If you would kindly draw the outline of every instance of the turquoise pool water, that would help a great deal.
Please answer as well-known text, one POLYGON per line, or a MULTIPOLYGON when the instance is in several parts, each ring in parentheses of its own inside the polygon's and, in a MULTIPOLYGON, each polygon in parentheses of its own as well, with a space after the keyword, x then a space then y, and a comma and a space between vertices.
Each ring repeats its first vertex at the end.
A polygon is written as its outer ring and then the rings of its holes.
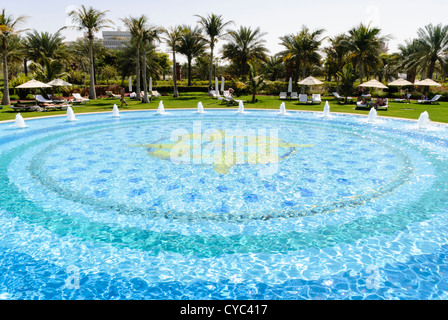
POLYGON ((119 119, 106 114, 77 115, 77 121, 69 122, 63 117, 27 120, 27 129, 14 128, 10 122, 0 125, 0 298, 9 299, 445 299, 448 288, 448 225, 446 221, 448 196, 448 128, 434 123, 429 129, 417 129, 416 122, 382 118, 371 124, 362 116, 336 115, 326 118, 319 113, 296 112, 280 115, 275 111, 248 110, 246 114, 238 114, 233 110, 208 110, 203 115, 191 110, 170 111, 161 116, 152 111, 122 112, 119 119), (243 161, 222 164, 209 155, 210 143, 206 133, 214 132, 224 138, 235 132, 235 148, 240 141, 243 161), (250 163, 246 160, 260 142, 277 143, 275 161, 250 163), (191 146, 182 163, 172 162, 173 132, 184 132, 184 146, 191 146))

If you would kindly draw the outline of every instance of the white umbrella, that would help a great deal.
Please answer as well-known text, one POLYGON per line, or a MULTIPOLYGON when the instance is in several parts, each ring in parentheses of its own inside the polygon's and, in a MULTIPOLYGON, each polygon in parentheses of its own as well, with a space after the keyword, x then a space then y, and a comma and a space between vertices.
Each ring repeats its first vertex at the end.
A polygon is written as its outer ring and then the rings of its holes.
POLYGON ((292 79, 290 76, 288 87, 288 92, 292 92, 292 79))
POLYGON ((431 79, 427 78, 429 79, 426 79, 421 81, 417 81, 413 84, 415 85, 420 86, 438 86, 438 87, 442 85, 436 82, 431 79))
POLYGON ((47 83, 48 85, 53 86, 72 86, 72 84, 67 82, 63 80, 58 78, 59 79, 55 79, 47 83))
MULTIPOLYGON (((390 86, 397 86, 399 87, 412 85, 414 84, 404 79, 400 79, 402 78, 398 79, 387 84, 390 86)), ((401 92, 402 91, 400 87, 400 94, 401 92)), ((410 95, 409 96, 410 98, 410 95)), ((406 99, 407 101, 407 98, 406 99)))
POLYGON ((15 87, 16 88, 48 88, 52 86, 33 79, 20 85, 15 87))
POLYGON ((225 86, 225 80, 223 76, 221 79, 221 92, 224 92, 225 86))
POLYGON ((219 95, 219 88, 218 83, 219 85, 218 81, 218 77, 215 77, 215 92, 218 97, 219 95))
POLYGON ((130 76, 129 79, 129 92, 132 92, 132 80, 130 76))
POLYGON ((380 82, 377 80, 373 79, 366 82, 359 85, 359 86, 364 87, 368 87, 384 89, 388 89, 388 87, 384 85, 380 82))
POLYGON ((390 86, 407 86, 412 85, 414 84, 404 79, 400 79, 402 78, 398 79, 387 84, 390 86))
POLYGON ((36 89, 39 88, 49 88, 52 86, 33 79, 20 85, 15 87, 15 88, 26 89, 34 88, 35 90, 35 95, 36 103, 37 105, 36 89))
POLYGON ((298 82, 299 85, 307 85, 311 86, 315 85, 319 85, 323 84, 323 82, 311 76, 308 77, 298 82))
POLYGON ((149 90, 147 91, 152 91, 152 77, 150 77, 149 82, 149 90))

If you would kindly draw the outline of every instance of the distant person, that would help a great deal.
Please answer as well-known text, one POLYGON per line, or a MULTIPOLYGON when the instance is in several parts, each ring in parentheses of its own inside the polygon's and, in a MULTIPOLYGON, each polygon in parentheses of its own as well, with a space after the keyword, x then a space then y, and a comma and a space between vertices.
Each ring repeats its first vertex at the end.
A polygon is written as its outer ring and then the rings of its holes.
POLYGON ((424 94, 422 94, 421 100, 428 100, 428 97, 424 94))
POLYGON ((229 96, 232 96, 233 97, 234 90, 231 88, 229 88, 228 93, 229 91, 229 96))
POLYGON ((125 100, 125 91, 124 87, 122 87, 120 88, 121 102, 121 107, 122 107, 124 103, 127 107, 128 106, 127 102, 125 100))
POLYGON ((375 103, 375 108, 379 106, 386 106, 387 104, 387 99, 378 98, 376 102, 375 103))

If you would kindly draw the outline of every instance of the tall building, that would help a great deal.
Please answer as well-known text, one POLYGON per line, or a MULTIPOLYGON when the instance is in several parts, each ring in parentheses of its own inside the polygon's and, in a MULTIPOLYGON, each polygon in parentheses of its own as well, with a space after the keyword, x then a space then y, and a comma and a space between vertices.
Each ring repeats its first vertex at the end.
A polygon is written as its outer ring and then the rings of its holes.
POLYGON ((116 31, 102 31, 103 43, 106 48, 113 49, 117 49, 121 48, 125 46, 126 42, 130 41, 131 37, 131 35, 129 31, 123 31, 120 30, 116 31))

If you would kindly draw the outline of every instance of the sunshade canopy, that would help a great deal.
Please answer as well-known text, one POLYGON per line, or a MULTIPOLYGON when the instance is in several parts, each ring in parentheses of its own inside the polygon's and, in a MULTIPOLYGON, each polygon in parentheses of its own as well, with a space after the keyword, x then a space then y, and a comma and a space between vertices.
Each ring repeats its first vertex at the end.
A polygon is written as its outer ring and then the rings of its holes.
POLYGON ((375 79, 373 79, 366 82, 359 85, 359 86, 364 87, 370 87, 374 88, 387 89, 388 87, 382 84, 382 83, 375 79))
POLYGON ((308 77, 298 82, 299 85, 307 85, 311 86, 314 85, 318 85, 323 84, 323 82, 311 76, 308 77))
POLYGON ((404 79, 398 79, 392 82, 388 83, 389 86, 407 86, 412 85, 414 84, 404 79))
POLYGON ((436 82, 431 79, 424 79, 426 80, 418 81, 417 83, 417 81, 413 84, 420 86, 440 86, 442 85, 436 82))
POLYGON ((55 79, 47 83, 48 85, 55 86, 72 86, 72 84, 67 82, 63 80, 58 78, 59 79, 55 79))
POLYGON ((16 88, 48 88, 52 86, 33 79, 20 85, 15 87, 16 88))

